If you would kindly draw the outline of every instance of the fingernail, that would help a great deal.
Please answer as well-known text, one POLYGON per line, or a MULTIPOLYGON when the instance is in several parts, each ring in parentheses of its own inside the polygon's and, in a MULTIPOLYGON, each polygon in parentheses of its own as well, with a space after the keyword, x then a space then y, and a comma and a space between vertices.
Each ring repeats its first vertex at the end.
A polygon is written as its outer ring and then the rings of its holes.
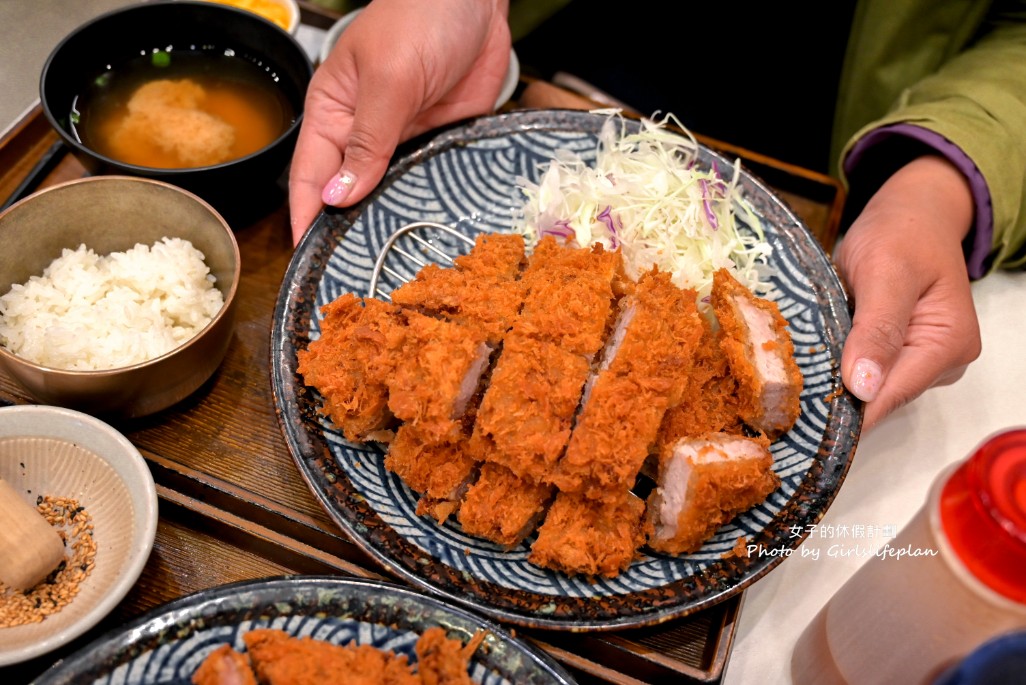
POLYGON ((869 402, 875 399, 879 391, 882 380, 882 371, 879 365, 871 360, 863 358, 856 361, 853 370, 853 384, 851 388, 852 393, 861 400, 869 402))
POLYGON ((331 205, 335 205, 345 200, 351 191, 356 181, 355 175, 345 171, 340 171, 338 175, 333 176, 331 180, 327 183, 322 192, 322 199, 325 204, 331 205))

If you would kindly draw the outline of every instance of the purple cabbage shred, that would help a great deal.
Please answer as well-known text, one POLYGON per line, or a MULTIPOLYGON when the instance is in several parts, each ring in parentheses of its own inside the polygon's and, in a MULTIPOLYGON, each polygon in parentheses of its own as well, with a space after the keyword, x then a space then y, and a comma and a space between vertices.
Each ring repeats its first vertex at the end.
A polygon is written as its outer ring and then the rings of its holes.
POLYGON ((702 204, 707 218, 713 230, 718 230, 718 220, 712 208, 710 201, 710 190, 708 182, 704 179, 699 181, 702 192, 702 204))
POLYGON ((612 249, 616 249, 620 246, 620 241, 618 237, 618 220, 612 215, 611 206, 607 206, 595 217, 604 224, 610 233, 612 249))

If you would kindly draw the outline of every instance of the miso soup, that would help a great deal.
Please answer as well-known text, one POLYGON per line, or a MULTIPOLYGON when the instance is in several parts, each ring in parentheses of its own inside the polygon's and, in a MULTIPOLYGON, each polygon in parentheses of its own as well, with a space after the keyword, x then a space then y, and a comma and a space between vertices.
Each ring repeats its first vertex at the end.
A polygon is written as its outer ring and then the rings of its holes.
POLYGON ((257 152, 281 136, 294 123, 295 109, 277 85, 272 73, 246 59, 219 52, 173 51, 154 52, 109 69, 97 77, 77 100, 71 119, 74 132, 83 144, 103 155, 123 163, 152 168, 189 168, 216 165, 257 152))

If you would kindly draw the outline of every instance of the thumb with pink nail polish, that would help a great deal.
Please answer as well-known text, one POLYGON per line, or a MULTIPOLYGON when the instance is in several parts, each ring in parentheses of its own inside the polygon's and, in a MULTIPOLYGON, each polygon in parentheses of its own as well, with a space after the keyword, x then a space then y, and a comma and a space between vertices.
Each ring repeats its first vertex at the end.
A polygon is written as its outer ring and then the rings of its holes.
POLYGON ((331 177, 322 192, 322 200, 326 205, 335 206, 339 206, 349 197, 356 182, 355 175, 347 171, 343 170, 331 177))
POLYGON ((851 375, 851 383, 849 388, 856 397, 866 402, 873 401, 878 395, 883 379, 883 372, 879 364, 870 359, 860 358, 854 364, 851 375))

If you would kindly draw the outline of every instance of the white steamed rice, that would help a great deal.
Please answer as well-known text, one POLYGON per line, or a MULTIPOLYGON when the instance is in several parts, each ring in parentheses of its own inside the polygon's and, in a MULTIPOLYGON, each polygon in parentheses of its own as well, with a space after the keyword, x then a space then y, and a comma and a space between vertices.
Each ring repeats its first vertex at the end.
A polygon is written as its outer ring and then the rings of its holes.
POLYGON ((187 240, 166 237, 150 246, 139 244, 129 250, 100 256, 83 244, 75 250, 67 249, 44 270, 43 276, 32 276, 27 283, 14 285, 8 293, 0 295, 0 344, 16 355, 48 367, 75 370, 93 370, 117 368, 156 358, 185 342, 206 326, 223 306, 223 295, 214 285, 215 280, 204 260, 204 255, 187 240))

